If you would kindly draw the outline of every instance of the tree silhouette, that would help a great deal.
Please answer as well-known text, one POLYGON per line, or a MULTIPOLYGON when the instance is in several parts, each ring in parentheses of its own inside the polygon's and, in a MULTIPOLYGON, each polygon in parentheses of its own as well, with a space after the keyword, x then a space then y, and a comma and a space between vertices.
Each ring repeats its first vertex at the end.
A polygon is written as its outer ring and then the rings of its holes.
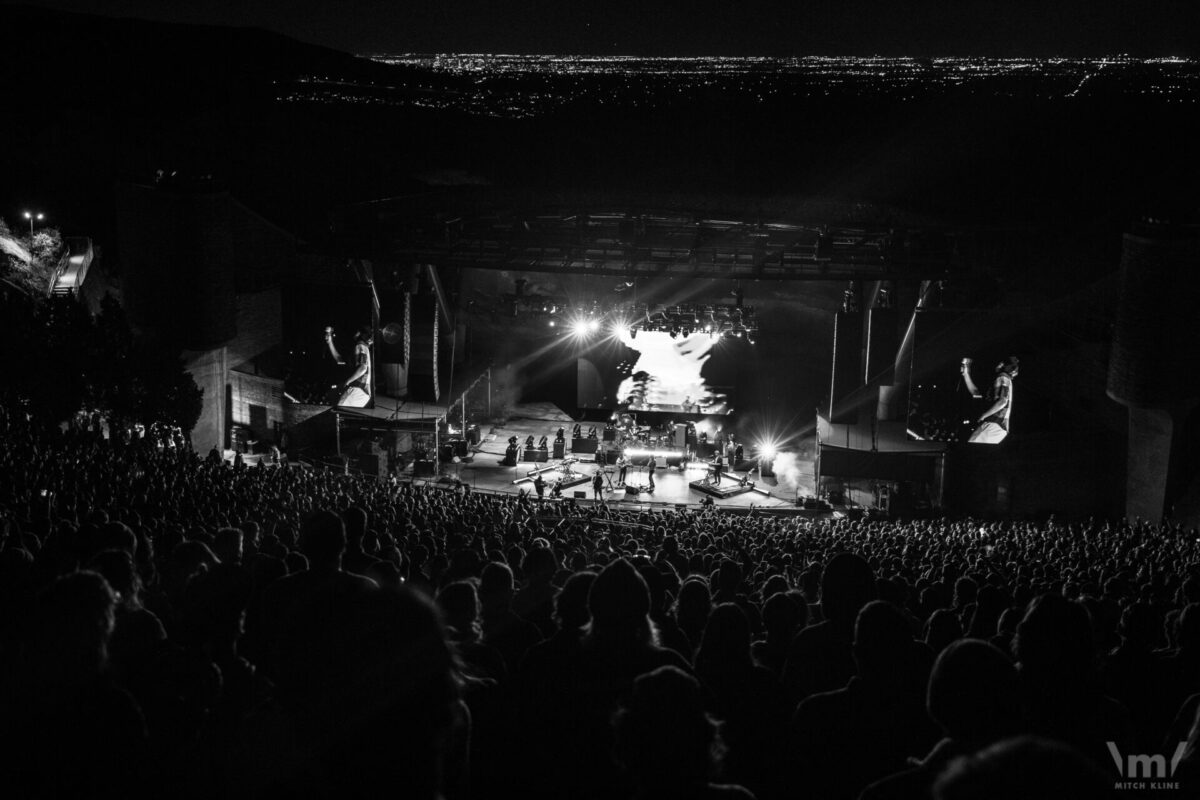
POLYGON ((155 338, 134 333, 119 302, 110 295, 102 300, 100 312, 93 318, 83 306, 70 297, 46 297, 10 290, 0 293, 0 368, 7 377, 1 390, 8 402, 16 402, 45 424, 56 424, 84 408, 101 410, 116 423, 166 423, 190 431, 199 418, 203 392, 185 371, 178 350, 155 338))

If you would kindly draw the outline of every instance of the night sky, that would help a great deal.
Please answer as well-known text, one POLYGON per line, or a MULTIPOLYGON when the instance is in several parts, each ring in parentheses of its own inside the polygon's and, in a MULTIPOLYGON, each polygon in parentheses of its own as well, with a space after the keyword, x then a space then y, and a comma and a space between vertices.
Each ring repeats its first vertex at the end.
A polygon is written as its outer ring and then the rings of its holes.
POLYGON ((404 52, 556 53, 655 55, 735 55, 1086 56, 1119 54, 1200 57, 1200 3, 1190 0, 791 0, 618 0, 614 2, 561 2, 557 0, 197 0, 176 3, 159 0, 36 0, 29 4, 91 13, 189 23, 262 27, 305 41, 357 53, 404 52))

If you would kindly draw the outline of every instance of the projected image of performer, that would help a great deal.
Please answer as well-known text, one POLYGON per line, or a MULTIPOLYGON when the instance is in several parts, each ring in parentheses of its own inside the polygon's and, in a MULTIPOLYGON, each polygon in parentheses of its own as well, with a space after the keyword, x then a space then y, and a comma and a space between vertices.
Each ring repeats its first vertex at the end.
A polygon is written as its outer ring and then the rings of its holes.
POLYGON ((650 409, 665 406, 681 406, 685 398, 694 409, 703 409, 711 413, 726 413, 728 409, 728 398, 708 385, 702 372, 718 340, 704 332, 673 338, 661 331, 643 331, 635 339, 628 330, 623 330, 619 335, 620 342, 637 353, 628 377, 623 380, 617 390, 617 402, 631 409, 650 409))
MULTIPOLYGON (((987 395, 990 405, 979 417, 977 426, 972 433, 968 441, 974 443, 997 444, 1004 440, 1008 433, 1013 401, 1013 382, 1019 371, 1019 360, 1014 356, 1009 356, 995 366, 996 374, 991 388, 987 395)), ((960 368, 964 383, 971 396, 978 399, 985 397, 972 379, 970 372, 973 360, 964 357, 960 368)))
MULTIPOLYGON (((373 342, 373 333, 368 327, 358 330, 355 337, 354 360, 355 368, 349 377, 342 382, 343 391, 336 404, 342 406, 362 408, 367 406, 371 401, 372 379, 371 346, 373 342)), ((334 343, 332 329, 326 327, 325 342, 337 363, 345 363, 334 343)))

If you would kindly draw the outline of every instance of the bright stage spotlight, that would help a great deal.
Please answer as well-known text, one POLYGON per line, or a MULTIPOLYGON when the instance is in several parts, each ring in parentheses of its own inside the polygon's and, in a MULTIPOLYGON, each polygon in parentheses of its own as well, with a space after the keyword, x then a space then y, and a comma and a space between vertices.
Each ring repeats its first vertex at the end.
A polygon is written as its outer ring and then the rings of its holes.
POLYGON ((759 458, 765 460, 773 460, 777 454, 777 446, 773 443, 765 442, 759 444, 758 450, 759 452, 759 458))
POLYGON ((597 332, 600 328, 600 321, 596 319, 592 319, 587 322, 586 328, 590 332, 597 332))
POLYGON ((587 335, 589 331, 589 324, 587 320, 577 320, 572 323, 572 332, 576 335, 582 337, 587 335))

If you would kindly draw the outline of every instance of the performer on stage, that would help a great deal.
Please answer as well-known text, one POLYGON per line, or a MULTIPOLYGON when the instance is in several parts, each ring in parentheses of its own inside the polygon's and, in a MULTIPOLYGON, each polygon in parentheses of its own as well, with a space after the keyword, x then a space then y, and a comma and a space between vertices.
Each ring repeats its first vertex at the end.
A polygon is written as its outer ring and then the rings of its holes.
MULTIPOLYGON (((365 407, 371 402, 372 382, 371 346, 373 342, 373 335, 370 328, 361 328, 355 336, 355 370, 343 383, 344 390, 336 405, 361 408, 365 407)), ((345 363, 333 342, 332 328, 327 327, 325 333, 325 342, 337 363, 345 363)))
POLYGON ((599 500, 603 499, 604 484, 603 475, 600 469, 596 469, 592 482, 594 493, 594 499, 599 500))
POLYGON ((649 491, 653 493, 655 489, 655 481, 654 474, 657 466, 655 457, 652 455, 648 457, 647 463, 647 467, 649 491))
POLYGON ((623 452, 619 456, 616 464, 618 468, 618 482, 621 486, 625 484, 628 467, 628 461, 623 452))
POLYGON ((719 453, 716 453, 713 468, 713 478, 714 484, 718 486, 721 484, 723 467, 723 456, 719 453))
POLYGON ((534 483, 534 487, 539 500, 543 499, 546 486, 546 482, 540 472, 535 478, 534 483))
MULTIPOLYGON (((968 441, 974 443, 997 444, 1004 440, 1008 434, 1013 398, 1013 382, 1019 371, 1019 360, 1014 356, 1009 356, 995 366, 996 376, 988 396, 992 403, 980 416, 977 424, 968 441)), ((972 360, 964 357, 960 369, 966 388, 973 398, 982 398, 983 394, 972 380, 970 373, 972 360)))

